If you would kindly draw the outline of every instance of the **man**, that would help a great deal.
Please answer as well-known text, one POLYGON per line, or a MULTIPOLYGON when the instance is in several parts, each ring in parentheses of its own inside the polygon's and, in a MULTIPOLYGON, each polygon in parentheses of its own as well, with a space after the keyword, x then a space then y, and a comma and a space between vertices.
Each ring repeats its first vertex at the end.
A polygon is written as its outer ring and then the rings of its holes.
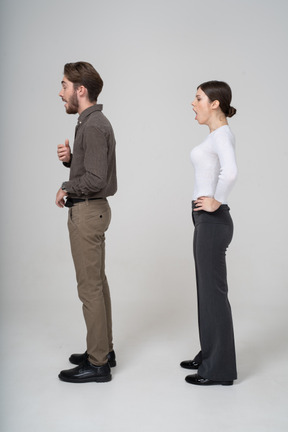
POLYGON ((111 211, 107 200, 108 196, 114 195, 117 189, 115 146, 115 141, 113 129, 107 118, 102 114, 102 105, 97 104, 97 99, 103 87, 103 82, 100 76, 90 63, 82 62, 65 64, 61 90, 59 95, 65 104, 67 114, 79 114, 72 155, 68 139, 64 144, 58 145, 57 155, 65 166, 70 168, 70 179, 63 183, 56 196, 56 205, 61 208, 69 207, 68 225, 72 256, 74 263, 79 297, 83 304, 83 312, 87 330, 87 351, 83 354, 71 354, 69 361, 78 366, 72 369, 61 371, 59 377, 62 381, 73 382, 106 382, 111 380, 111 374, 110 367, 116 366, 115 353, 113 349, 112 334, 111 304, 109 288, 105 273, 105 232, 108 228, 111 218, 111 211))

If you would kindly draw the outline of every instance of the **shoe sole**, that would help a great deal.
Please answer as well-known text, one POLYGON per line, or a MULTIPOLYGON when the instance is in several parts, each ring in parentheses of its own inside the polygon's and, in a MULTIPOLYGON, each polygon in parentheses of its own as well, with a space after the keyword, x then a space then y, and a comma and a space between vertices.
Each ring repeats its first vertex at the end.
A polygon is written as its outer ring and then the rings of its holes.
POLYGON ((68 378, 61 376, 61 374, 58 375, 58 376, 61 381, 75 383, 81 383, 94 382, 101 383, 110 382, 112 379, 112 375, 111 375, 100 377, 77 379, 68 378))
POLYGON ((216 381, 205 384, 206 383, 196 382, 192 382, 185 379, 186 382, 193 385, 203 386, 203 387, 207 386, 220 385, 225 386, 229 386, 233 385, 233 381, 222 381, 224 382, 218 381, 218 382, 216 381))
POLYGON ((180 364, 181 367, 185 369, 192 370, 198 370, 199 366, 195 367, 191 366, 193 367, 185 366, 184 366, 180 364))

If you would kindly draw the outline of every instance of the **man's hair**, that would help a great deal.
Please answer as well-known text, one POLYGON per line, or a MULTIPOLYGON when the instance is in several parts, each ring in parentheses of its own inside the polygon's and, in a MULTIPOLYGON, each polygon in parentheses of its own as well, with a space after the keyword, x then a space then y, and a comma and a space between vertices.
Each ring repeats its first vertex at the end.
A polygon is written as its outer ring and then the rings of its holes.
POLYGON ((75 89, 82 85, 87 89, 89 101, 93 102, 97 101, 98 96, 102 90, 103 86, 103 81, 99 74, 90 63, 85 62, 81 62, 69 63, 65 64, 64 69, 64 74, 67 79, 73 83, 75 89))

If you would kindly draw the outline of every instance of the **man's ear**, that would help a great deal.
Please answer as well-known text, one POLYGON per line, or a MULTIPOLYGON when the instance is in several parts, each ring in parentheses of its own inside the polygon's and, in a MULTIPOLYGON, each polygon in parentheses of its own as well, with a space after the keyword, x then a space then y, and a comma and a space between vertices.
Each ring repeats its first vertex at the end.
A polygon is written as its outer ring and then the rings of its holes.
POLYGON ((215 109, 219 108, 220 104, 221 103, 217 100, 214 100, 211 104, 212 109, 215 109))
POLYGON ((80 97, 85 97, 87 94, 87 89, 82 85, 81 85, 77 88, 77 92, 80 97))

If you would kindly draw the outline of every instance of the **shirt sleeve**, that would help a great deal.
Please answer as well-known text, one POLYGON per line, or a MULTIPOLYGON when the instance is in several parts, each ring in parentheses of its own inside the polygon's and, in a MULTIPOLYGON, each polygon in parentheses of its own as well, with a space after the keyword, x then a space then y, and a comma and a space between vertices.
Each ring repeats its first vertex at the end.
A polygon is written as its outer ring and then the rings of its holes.
POLYGON ((68 168, 72 167, 71 166, 73 155, 71 152, 70 157, 70 161, 68 162, 63 162, 63 165, 68 168))
POLYGON ((215 147, 219 161, 220 166, 218 180, 215 191, 214 198, 218 201, 222 203, 227 201, 228 196, 236 180, 237 176, 237 168, 234 145, 233 139, 227 133, 215 136, 215 147))
MULTIPOLYGON (((82 195, 88 196, 93 193, 101 191, 107 184, 107 180, 108 162, 107 158, 108 154, 108 144, 104 133, 94 126, 91 125, 86 127, 83 142, 84 157, 83 161, 84 167, 84 174, 72 180, 65 182, 65 186, 68 192, 79 196, 82 195)), ((76 157, 75 152, 72 158, 76 157)))

